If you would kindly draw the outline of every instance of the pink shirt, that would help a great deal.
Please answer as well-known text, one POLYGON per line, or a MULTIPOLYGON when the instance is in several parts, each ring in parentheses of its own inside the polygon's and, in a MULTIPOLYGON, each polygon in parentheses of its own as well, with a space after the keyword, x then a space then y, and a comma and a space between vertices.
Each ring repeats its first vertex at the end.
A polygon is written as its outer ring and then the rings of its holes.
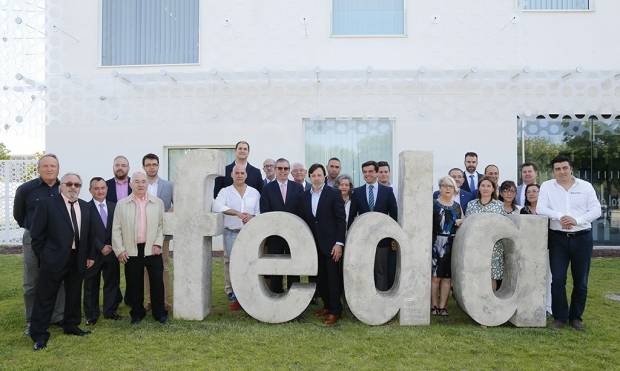
POLYGON ((122 199, 127 197, 128 195, 129 184, 127 178, 123 181, 119 181, 119 180, 115 178, 115 185, 116 189, 117 201, 119 201, 122 199))
MULTIPOLYGON (((81 211, 78 200, 74 204, 74 211, 75 211, 78 228, 78 234, 80 234, 81 224, 81 211)), ((70 220, 71 220, 71 205, 69 202, 68 198, 66 198, 63 194, 62 197, 65 203, 70 220)), ((73 240, 72 247, 73 250, 77 249, 76 248, 75 244, 75 240, 73 240)), ((72 227, 73 227, 73 223, 71 222, 72 227)))
POLYGON ((136 243, 146 243, 146 206, 148 201, 148 197, 146 196, 142 199, 138 198, 138 197, 132 194, 134 200, 136 204, 136 227, 137 231, 136 236, 136 243))

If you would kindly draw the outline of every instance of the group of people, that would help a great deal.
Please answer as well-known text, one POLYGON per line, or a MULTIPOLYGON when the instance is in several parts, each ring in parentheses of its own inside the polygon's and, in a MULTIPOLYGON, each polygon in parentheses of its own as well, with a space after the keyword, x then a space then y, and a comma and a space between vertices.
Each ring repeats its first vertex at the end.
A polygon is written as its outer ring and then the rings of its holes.
MULTIPOLYGON (((170 237, 163 234, 163 213, 173 209, 173 184, 158 176, 159 158, 151 153, 142 158, 142 169, 129 177, 129 161, 123 155, 114 158, 112 179, 94 177, 89 181, 90 203, 79 199, 82 180, 78 174, 68 172, 59 179, 59 160, 54 154, 46 154, 37 163, 39 177, 20 186, 15 195, 14 217, 24 232, 24 297, 27 334, 34 340, 34 350, 45 349, 50 335, 48 329, 51 324, 59 324, 66 334, 82 336, 90 333, 80 328, 82 302, 86 325, 95 325, 100 316, 99 291, 103 276, 103 317, 112 320, 122 319, 117 310, 123 299, 130 308, 131 324, 138 324, 150 309, 154 318, 161 323, 167 323, 170 304, 168 297, 168 261, 170 237), (120 293, 120 263, 125 265, 126 292, 120 293)), ((522 184, 507 180, 499 184, 499 167, 488 164, 483 174, 477 172, 478 156, 473 152, 465 153, 464 170, 454 168, 438 181, 439 190, 433 194, 432 294, 431 314, 446 316, 451 280, 451 247, 457 230, 467 216, 478 213, 543 215, 549 218, 550 293, 548 310, 555 317, 551 327, 559 329, 567 324, 583 331, 582 315, 585 307, 592 243, 591 222, 600 216, 601 208, 591 184, 572 175, 572 164, 568 157, 558 156, 551 162, 554 178, 537 185, 537 165, 528 162, 521 165, 522 184), (569 264, 573 274, 573 290, 570 306, 567 302, 565 284, 569 264)), ((228 297, 230 310, 241 309, 230 283, 229 260, 235 239, 245 224, 258 214, 279 211, 295 214, 306 222, 314 237, 319 259, 318 277, 308 277, 317 284, 317 295, 324 306, 315 312, 327 326, 339 321, 343 307, 342 261, 347 231, 357 216, 369 212, 382 212, 397 221, 398 209, 395 192, 390 182, 390 164, 385 161, 366 161, 361 166, 365 184, 355 188, 352 176, 341 174, 341 161, 332 157, 325 166, 315 162, 307 171, 303 163, 291 163, 285 158, 264 160, 263 173, 248 162, 251 145, 242 140, 235 145, 235 160, 225 168, 225 175, 215 179, 213 211, 224 214, 224 290, 228 297)), ((394 241, 385 239, 378 244, 375 255, 374 279, 377 290, 388 291, 396 279, 397 247, 394 241)), ((498 241, 493 248, 490 276, 493 289, 499 289, 504 273, 503 242, 498 241)), ((281 293, 301 278, 296 276, 271 276, 265 278, 271 291, 281 293)), ((287 254, 287 241, 273 235, 264 243, 267 254, 287 254)))

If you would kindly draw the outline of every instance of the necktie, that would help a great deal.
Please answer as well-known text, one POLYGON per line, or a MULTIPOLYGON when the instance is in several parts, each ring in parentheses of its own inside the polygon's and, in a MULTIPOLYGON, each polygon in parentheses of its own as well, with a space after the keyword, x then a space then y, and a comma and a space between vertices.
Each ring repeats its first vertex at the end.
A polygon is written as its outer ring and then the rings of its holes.
POLYGON ((373 192, 374 186, 375 185, 369 185, 368 200, 369 207, 370 211, 373 211, 375 205, 374 190, 373 192))
POLYGON ((103 203, 100 203, 99 206, 100 211, 99 209, 101 219, 105 227, 107 228, 107 221, 108 215, 103 203))
POLYGON ((286 200, 286 183, 282 184, 280 184, 280 188, 282 196, 283 201, 285 204, 286 200))
POLYGON ((71 215, 71 219, 74 231, 74 237, 76 249, 79 247, 79 240, 80 240, 78 223, 77 222, 77 217, 75 212, 74 205, 77 201, 72 201, 74 202, 69 202, 71 207, 70 213, 71 215))
POLYGON ((470 182, 469 184, 471 192, 474 193, 476 190, 476 186, 474 180, 474 176, 472 175, 470 175, 470 182))

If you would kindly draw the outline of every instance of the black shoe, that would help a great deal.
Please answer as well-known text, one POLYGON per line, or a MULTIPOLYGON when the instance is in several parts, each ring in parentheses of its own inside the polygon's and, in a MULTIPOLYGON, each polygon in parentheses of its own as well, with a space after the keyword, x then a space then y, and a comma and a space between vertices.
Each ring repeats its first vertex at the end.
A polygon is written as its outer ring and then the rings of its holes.
POLYGON ((121 320, 123 317, 117 313, 115 312, 110 315, 107 315, 103 317, 106 319, 117 320, 121 320))
POLYGON ((32 323, 28 322, 25 328, 23 334, 25 335, 23 336, 28 336, 28 338, 31 334, 31 324, 32 323))
POLYGON ((34 351, 38 351, 46 348, 47 346, 47 342, 45 341, 37 341, 34 343, 33 350, 34 351))
POLYGON ((87 330, 83 330, 76 326, 73 327, 64 329, 64 333, 68 335, 83 336, 87 335, 91 333, 91 331, 87 330))
POLYGON ((168 321, 168 315, 165 315, 161 317, 157 320, 162 324, 166 324, 168 321))
POLYGON ((132 325, 136 325, 140 323, 144 317, 138 317, 136 318, 131 318, 131 323, 132 325))
POLYGON ((584 331, 585 329, 585 328, 582 321, 580 320, 574 320, 570 321, 570 326, 576 330, 579 331, 584 331))
POLYGON ((563 321, 559 320, 555 320, 550 324, 550 328, 554 330, 559 330, 565 327, 566 325, 567 324, 563 321))
POLYGON ((62 321, 52 322, 51 325, 61 327, 62 329, 63 325, 63 321, 61 320, 62 321))
POLYGON ((94 318, 96 319, 87 319, 85 322, 85 323, 87 326, 91 326, 96 324, 98 319, 94 318))

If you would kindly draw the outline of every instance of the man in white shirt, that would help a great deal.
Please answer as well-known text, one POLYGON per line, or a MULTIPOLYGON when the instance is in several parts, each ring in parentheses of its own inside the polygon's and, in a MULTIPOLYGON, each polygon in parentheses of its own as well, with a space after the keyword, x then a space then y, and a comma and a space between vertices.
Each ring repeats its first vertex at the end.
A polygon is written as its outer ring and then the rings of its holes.
POLYGON ((554 178, 543 183, 540 188, 537 210, 538 214, 548 216, 550 220, 549 229, 549 254, 552 279, 552 308, 554 320, 551 326, 555 330, 565 326, 567 322, 575 329, 580 331, 584 330, 582 318, 586 303, 588 278, 593 245, 591 227, 591 222, 595 220, 601 216, 601 205, 591 184, 572 175, 572 165, 568 157, 560 155, 552 160, 554 178), (566 295, 566 285, 567 271, 570 263, 573 280, 573 289, 569 308, 566 295))
POLYGON ((258 191, 245 183, 247 176, 246 169, 242 166, 236 165, 232 170, 233 184, 222 189, 219 193, 213 204, 213 212, 220 212, 224 214, 224 226, 223 239, 225 251, 224 259, 225 291, 229 299, 229 310, 235 311, 241 308, 232 289, 229 271, 229 259, 234 242, 241 229, 251 218, 260 213, 260 195, 258 191))

